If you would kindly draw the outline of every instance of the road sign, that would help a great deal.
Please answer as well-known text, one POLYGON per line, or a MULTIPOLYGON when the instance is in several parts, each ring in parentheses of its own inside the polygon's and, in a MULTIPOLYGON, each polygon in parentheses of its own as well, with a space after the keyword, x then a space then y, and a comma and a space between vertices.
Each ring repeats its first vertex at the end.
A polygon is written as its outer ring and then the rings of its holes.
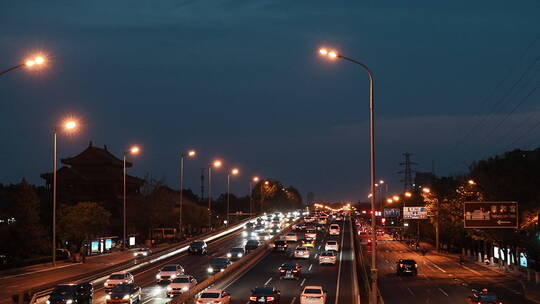
POLYGON ((507 228, 518 229, 518 206, 517 202, 464 202, 464 228, 507 228))
POLYGON ((406 219, 427 219, 427 208, 425 207, 403 207, 403 218, 406 219))
POLYGON ((400 209, 398 208, 385 208, 384 211, 384 217, 399 217, 400 215, 400 209))

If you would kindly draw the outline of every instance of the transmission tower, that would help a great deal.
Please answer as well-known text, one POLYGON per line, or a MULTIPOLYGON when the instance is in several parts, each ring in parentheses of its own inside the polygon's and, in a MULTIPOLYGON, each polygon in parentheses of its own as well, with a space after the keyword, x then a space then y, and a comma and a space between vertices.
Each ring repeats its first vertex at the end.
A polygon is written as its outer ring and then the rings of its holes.
POLYGON ((414 172, 411 167, 414 165, 417 165, 417 163, 411 161, 410 157, 414 154, 410 153, 405 153, 401 154, 405 157, 405 161, 400 163, 400 166, 404 166, 404 170, 398 172, 398 174, 403 174, 403 179, 399 181, 403 182, 404 187, 404 191, 408 191, 412 190, 412 183, 413 185, 412 176, 412 172, 414 172))

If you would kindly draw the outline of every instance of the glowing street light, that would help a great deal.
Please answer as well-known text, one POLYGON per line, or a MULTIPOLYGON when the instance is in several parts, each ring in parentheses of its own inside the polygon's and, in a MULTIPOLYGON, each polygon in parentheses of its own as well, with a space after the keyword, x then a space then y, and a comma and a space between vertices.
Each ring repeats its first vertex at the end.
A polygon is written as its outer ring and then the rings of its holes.
MULTIPOLYGON (((53 267, 56 266, 56 213, 57 191, 57 132, 58 128, 54 128, 53 133, 53 205, 52 228, 52 261, 53 267)), ((63 131, 72 133, 78 128, 78 124, 76 120, 69 118, 63 122, 61 128, 63 131)))
POLYGON ((400 199, 401 198, 397 195, 395 195, 391 198, 395 201, 398 202, 400 199))
POLYGON ((387 201, 387 203, 392 203, 393 201, 393 199, 392 198, 388 198, 387 201))
MULTIPOLYGON (((370 115, 370 173, 371 193, 375 193, 375 138, 374 134, 375 130, 374 103, 374 82, 373 75, 368 66, 361 62, 345 56, 334 50, 329 50, 325 48, 320 48, 319 54, 333 60, 340 58, 360 66, 368 73, 370 84, 370 97, 369 101, 370 115)), ((377 299, 377 294, 378 288, 377 286, 376 249, 375 245, 372 250, 371 263, 372 267, 371 272, 371 291, 370 302, 374 304, 377 299)), ((376 240, 376 219, 374 213, 371 220, 372 230, 372 239, 376 240)), ((371 199, 371 209, 375 211, 375 198, 374 195, 371 199)))
POLYGON ((208 228, 211 229, 211 228, 212 220, 211 222, 212 214, 212 168, 214 168, 218 169, 222 167, 223 163, 222 161, 218 159, 211 162, 208 167, 208 219, 208 228))
POLYGON ((255 176, 254 178, 253 176, 253 182, 258 182, 259 181, 259 177, 255 176))
POLYGON ((470 179, 469 181, 468 179, 468 184, 471 185, 476 185, 476 182, 474 180, 470 179))
POLYGON ((196 157, 197 153, 195 150, 188 150, 187 153, 181 153, 180 162, 180 197, 179 218, 179 231, 181 236, 183 236, 183 227, 182 223, 183 211, 183 192, 184 184, 183 186, 184 180, 184 159, 187 155, 188 158, 192 158, 196 157))
POLYGON ((126 162, 127 164, 126 158, 127 160, 127 154, 136 155, 140 153, 140 147, 135 145, 131 146, 128 150, 123 153, 123 247, 124 251, 126 249, 127 233, 127 219, 126 215, 127 213, 126 209, 127 193, 127 167, 126 162))
POLYGON ((423 186, 422 191, 425 193, 430 193, 431 192, 430 188, 424 187, 423 186))
POLYGON ((35 68, 36 66, 40 66, 45 64, 46 60, 44 56, 40 55, 36 55, 35 57, 25 60, 24 62, 3 71, 0 71, 0 75, 4 74, 17 69, 25 67, 28 68, 35 68))
POLYGON ((230 209, 230 179, 231 175, 235 176, 239 174, 239 169, 235 168, 234 168, 230 170, 230 171, 227 175, 227 204, 226 219, 227 226, 229 222, 230 223, 229 217, 230 209))
POLYGON ((405 197, 409 197, 408 198, 412 197, 412 193, 407 191, 407 192, 404 193, 405 197))

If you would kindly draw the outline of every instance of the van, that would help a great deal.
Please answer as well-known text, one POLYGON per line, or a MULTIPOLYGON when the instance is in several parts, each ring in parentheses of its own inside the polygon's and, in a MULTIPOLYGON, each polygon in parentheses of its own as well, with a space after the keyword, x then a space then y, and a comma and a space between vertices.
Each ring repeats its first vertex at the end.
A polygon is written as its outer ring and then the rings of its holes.
POLYGON ((331 224, 329 230, 329 234, 332 235, 340 235, 340 228, 338 224, 331 224))

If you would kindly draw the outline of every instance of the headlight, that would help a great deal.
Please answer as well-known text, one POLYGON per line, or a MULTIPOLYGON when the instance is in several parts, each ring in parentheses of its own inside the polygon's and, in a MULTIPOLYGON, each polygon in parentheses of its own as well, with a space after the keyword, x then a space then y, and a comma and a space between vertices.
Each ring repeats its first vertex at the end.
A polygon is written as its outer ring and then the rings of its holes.
POLYGON ((157 274, 156 277, 158 279, 160 279, 160 274, 157 274))
POLYGON ((123 299, 129 299, 130 295, 129 294, 125 294, 127 295, 124 295, 123 299))
POLYGON ((225 270, 223 269, 219 270, 222 272, 225 270))
POLYGON ((232 254, 231 253, 227 253, 227 257, 230 257, 228 258, 232 257, 232 254))
POLYGON ((167 289, 169 291, 173 290, 172 289, 172 287, 168 286, 167 289))
POLYGON ((72 304, 73 302, 73 300, 69 299, 66 301, 66 304, 72 304))
POLYGON ((133 253, 134 256, 137 256, 137 253, 133 253))
POLYGON ((108 282, 105 282, 104 285, 106 288, 108 286, 108 282))
POLYGON ((186 286, 184 287, 182 287, 183 292, 184 291, 186 291, 190 288, 186 286))
POLYGON ((175 279, 173 278, 176 278, 176 274, 172 274, 171 277, 171 278, 175 279))
POLYGON ((212 272, 215 270, 211 267, 210 266, 207 270, 209 271, 207 272, 212 272))
POLYGON ((112 298, 111 297, 110 295, 106 295, 106 298, 107 300, 112 298))
POLYGON ((242 231, 242 236, 245 237, 249 236, 248 235, 248 234, 245 230, 243 233, 242 231))
POLYGON ((147 256, 149 254, 146 252, 142 254, 145 256, 147 256))
POLYGON ((241 258, 243 255, 242 253, 238 253, 237 257, 241 258))
POLYGON ((281 230, 279 229, 277 229, 278 234, 281 230))
POLYGON ((48 300, 47 299, 46 304, 50 304, 50 301, 48 300))

